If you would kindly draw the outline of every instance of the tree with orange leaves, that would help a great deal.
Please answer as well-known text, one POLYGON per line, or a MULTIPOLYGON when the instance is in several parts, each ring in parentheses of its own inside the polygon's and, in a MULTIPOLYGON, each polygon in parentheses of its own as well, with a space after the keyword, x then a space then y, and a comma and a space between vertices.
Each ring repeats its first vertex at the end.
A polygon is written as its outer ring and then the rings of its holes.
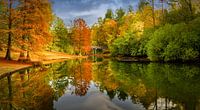
POLYGON ((86 23, 83 19, 79 18, 80 19, 75 19, 74 21, 74 25, 72 31, 72 38, 73 44, 75 51, 76 52, 80 54, 89 54, 89 53, 91 49, 91 42, 90 33, 91 33, 89 28, 86 23))
MULTIPOLYGON (((51 35, 49 30, 50 26, 50 22, 52 17, 51 5, 49 0, 0 0, 0 25, 1 23, 0 30, 0 40, 4 40, 1 45, 2 46, 3 46, 7 49, 5 59, 7 60, 11 60, 11 49, 14 47, 18 47, 22 50, 20 53, 20 59, 24 60, 26 59, 25 54, 26 50, 28 55, 29 51, 35 50, 39 50, 38 49, 45 46, 51 39, 51 35)), ((29 55, 26 56, 29 58, 29 55)))
POLYGON ((18 30, 18 43, 23 51, 20 52, 20 56, 19 60, 21 61, 28 60, 30 59, 29 52, 31 50, 37 50, 43 47, 51 40, 51 36, 49 28, 50 28, 50 23, 52 18, 52 14, 51 7, 49 0, 19 0, 19 4, 18 6, 19 12, 18 14, 20 17, 18 21, 19 23, 17 24, 18 30), (25 52, 27 52, 27 57, 25 57, 25 52))
POLYGON ((17 15, 17 11, 15 6, 14 8, 14 3, 15 5, 17 1, 15 0, 1 0, 0 3, 0 21, 1 27, 0 25, 1 41, 2 39, 6 41, 1 42, 3 43, 6 42, 6 54, 5 59, 7 60, 11 60, 11 49, 13 44, 13 40, 15 36, 13 35, 15 32, 15 26, 14 26, 16 22, 17 15), (7 36, 7 38, 4 37, 7 36))

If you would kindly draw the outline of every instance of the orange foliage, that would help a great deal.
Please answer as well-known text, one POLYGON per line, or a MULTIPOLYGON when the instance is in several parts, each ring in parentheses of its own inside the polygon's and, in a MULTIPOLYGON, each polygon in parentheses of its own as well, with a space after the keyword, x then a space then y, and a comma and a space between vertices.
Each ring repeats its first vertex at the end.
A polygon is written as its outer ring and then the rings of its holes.
POLYGON ((89 61, 85 61, 85 63, 84 61, 82 65, 83 67, 83 74, 85 81, 89 83, 92 79, 92 73, 91 75, 92 71, 92 63, 89 61))
POLYGON ((87 61, 86 62, 80 63, 80 64, 76 66, 74 75, 74 79, 75 83, 74 81, 75 86, 74 84, 75 88, 75 94, 80 96, 84 96, 87 92, 90 84, 90 82, 92 79, 92 73, 91 75, 92 70, 92 66, 91 62, 87 61))
POLYGON ((72 39, 74 43, 73 46, 74 44, 75 50, 76 50, 80 53, 88 54, 91 50, 91 37, 90 39, 91 32, 89 28, 86 24, 86 23, 83 19, 79 18, 80 19, 75 19, 74 22, 74 24, 72 39))
POLYGON ((17 26, 16 24, 18 33, 16 33, 18 37, 18 44, 22 46, 26 46, 26 49, 33 50, 37 50, 45 46, 45 44, 49 43, 49 42, 51 39, 51 35, 49 30, 50 24, 50 22, 52 18, 51 6, 49 0, 19 0, 19 4, 18 7, 19 11, 18 12, 19 20, 17 26))
POLYGON ((89 29, 85 28, 84 27, 83 33, 84 31, 84 36, 86 36, 82 38, 84 39, 83 42, 83 47, 82 47, 85 54, 89 54, 89 53, 91 50, 91 36, 90 38, 91 34, 91 31, 89 29))
POLYGON ((109 19, 107 21, 106 19, 105 25, 113 28, 117 26, 117 22, 115 20, 109 19))

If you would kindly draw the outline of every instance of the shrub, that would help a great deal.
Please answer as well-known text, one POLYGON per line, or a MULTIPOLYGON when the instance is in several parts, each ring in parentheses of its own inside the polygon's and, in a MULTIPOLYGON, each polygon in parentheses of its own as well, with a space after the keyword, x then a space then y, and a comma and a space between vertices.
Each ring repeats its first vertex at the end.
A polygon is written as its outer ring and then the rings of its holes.
POLYGON ((196 32, 195 32, 190 29, 189 28, 187 24, 181 23, 179 24, 172 25, 170 24, 166 24, 165 26, 161 27, 155 31, 147 45, 147 53, 150 60, 154 61, 158 61, 162 60, 163 61, 182 60, 192 60, 199 56, 198 48, 200 39, 196 32))

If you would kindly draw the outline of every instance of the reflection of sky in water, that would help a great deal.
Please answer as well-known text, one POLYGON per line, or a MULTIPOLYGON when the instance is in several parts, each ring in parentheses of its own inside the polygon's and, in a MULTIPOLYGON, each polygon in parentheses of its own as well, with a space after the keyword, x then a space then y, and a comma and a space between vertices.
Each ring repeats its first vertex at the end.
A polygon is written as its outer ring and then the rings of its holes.
POLYGON ((73 85, 69 85, 66 90, 64 95, 59 98, 58 101, 54 101, 54 109, 59 110, 144 110, 144 108, 139 104, 133 104, 130 98, 130 97, 126 100, 125 101, 121 101, 115 96, 113 100, 111 101, 108 96, 107 97, 105 92, 103 93, 100 92, 99 89, 96 84, 92 81, 91 81, 89 90, 88 90, 86 95, 81 97, 79 96, 73 95, 71 94, 73 90, 70 91, 69 88, 75 88, 71 86, 73 85))
POLYGON ((190 66, 186 65, 162 64, 158 63, 144 64, 133 63, 111 62, 99 64, 97 66, 88 64, 88 62, 84 63, 82 68, 80 65, 75 66, 74 61, 71 65, 71 68, 65 68, 72 62, 55 65, 47 71, 40 71, 40 69, 31 69, 28 71, 24 70, 16 73, 9 77, 0 80, 0 90, 0 110, 13 110, 18 107, 22 110, 53 110, 53 108, 56 110, 145 110, 143 109, 152 110, 156 107, 160 110, 172 109, 175 110, 200 110, 199 96, 200 86, 199 84, 200 80, 200 70, 199 66, 192 65, 190 66), (77 69, 83 71, 72 71, 77 69), (9 101, 12 95, 12 102, 9 101), (93 71, 91 71, 92 65, 93 67, 93 71))

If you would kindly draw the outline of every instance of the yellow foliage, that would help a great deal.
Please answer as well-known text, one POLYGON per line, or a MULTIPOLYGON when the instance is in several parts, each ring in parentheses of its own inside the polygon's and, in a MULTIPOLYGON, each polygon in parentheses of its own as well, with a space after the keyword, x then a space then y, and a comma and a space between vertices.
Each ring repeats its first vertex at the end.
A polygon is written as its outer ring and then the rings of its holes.
POLYGON ((142 97, 146 95, 147 90, 145 86, 145 85, 140 82, 136 88, 135 91, 135 95, 138 97, 142 97))

